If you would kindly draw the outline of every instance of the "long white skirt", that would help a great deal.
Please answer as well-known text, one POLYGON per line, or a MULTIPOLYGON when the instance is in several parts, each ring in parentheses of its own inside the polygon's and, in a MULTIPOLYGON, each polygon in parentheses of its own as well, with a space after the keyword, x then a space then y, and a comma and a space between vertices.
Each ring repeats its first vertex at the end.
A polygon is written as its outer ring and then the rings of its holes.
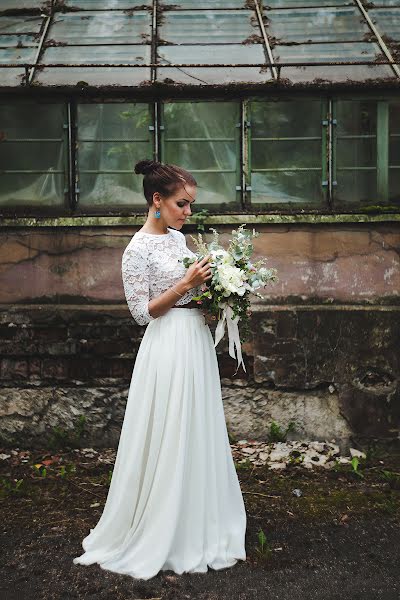
POLYGON ((142 579, 150 579, 161 570, 171 570, 178 574, 185 572, 206 572, 208 568, 221 569, 233 566, 238 559, 245 560, 246 512, 233 460, 225 421, 218 364, 211 332, 200 309, 171 308, 167 313, 149 323, 140 344, 133 371, 111 484, 101 518, 81 544, 86 552, 72 561, 76 564, 88 565, 96 562, 104 569, 142 579))

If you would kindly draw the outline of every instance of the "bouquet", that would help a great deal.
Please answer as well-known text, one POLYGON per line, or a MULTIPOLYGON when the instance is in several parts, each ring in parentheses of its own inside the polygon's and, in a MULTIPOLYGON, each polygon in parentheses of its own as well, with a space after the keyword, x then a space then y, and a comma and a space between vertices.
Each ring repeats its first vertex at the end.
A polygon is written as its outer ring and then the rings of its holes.
POLYGON ((200 286, 201 294, 192 298, 218 321, 215 334, 215 347, 225 334, 225 321, 228 329, 229 347, 229 353, 232 358, 237 358, 238 362, 236 373, 241 363, 246 371, 241 352, 241 342, 246 341, 250 332, 249 328, 250 304, 250 293, 264 299, 256 290, 278 280, 276 268, 264 268, 265 258, 253 263, 249 262, 253 252, 252 239, 261 235, 257 232, 244 229, 245 225, 241 225, 237 230, 232 230, 232 237, 227 251, 219 244, 219 235, 215 229, 211 228, 213 232, 213 240, 208 244, 203 241, 202 235, 198 233, 198 239, 191 237, 197 249, 194 257, 185 257, 181 260, 186 268, 207 255, 211 255, 209 262, 213 278, 200 286), (239 321, 241 325, 241 336, 238 327, 239 321))

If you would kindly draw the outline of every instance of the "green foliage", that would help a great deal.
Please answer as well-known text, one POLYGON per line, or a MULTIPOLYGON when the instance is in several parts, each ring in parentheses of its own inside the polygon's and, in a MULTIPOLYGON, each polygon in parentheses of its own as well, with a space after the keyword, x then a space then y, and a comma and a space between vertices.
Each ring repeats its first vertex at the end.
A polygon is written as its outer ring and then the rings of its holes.
POLYGON ((206 209, 202 208, 193 212, 189 219, 190 224, 195 223, 197 226, 197 230, 199 233, 205 231, 205 226, 204 224, 209 215, 209 211, 206 209))
POLYGON ((69 448, 76 448, 80 447, 82 435, 83 436, 86 419, 85 415, 79 415, 75 422, 73 429, 66 429, 57 426, 53 427, 52 432, 48 443, 50 448, 54 450, 69 448))
POLYGON ((354 456, 353 458, 352 456, 351 465, 353 470, 352 472, 356 475, 361 478, 364 478, 364 474, 359 471, 358 468, 360 464, 358 457, 354 456))
POLYGON ((267 542, 267 540, 266 536, 264 532, 260 527, 257 534, 258 541, 258 545, 256 547, 256 552, 261 558, 266 559, 270 558, 272 554, 272 549, 267 542))
POLYGON ((273 442, 283 442, 287 440, 287 435, 289 432, 296 431, 295 421, 290 421, 287 428, 285 430, 280 427, 274 420, 270 425, 270 430, 268 436, 268 441, 273 442))
POLYGON ((1 495, 20 494, 23 490, 22 486, 24 481, 23 479, 9 479, 5 477, 0 477, 0 485, 1 495))

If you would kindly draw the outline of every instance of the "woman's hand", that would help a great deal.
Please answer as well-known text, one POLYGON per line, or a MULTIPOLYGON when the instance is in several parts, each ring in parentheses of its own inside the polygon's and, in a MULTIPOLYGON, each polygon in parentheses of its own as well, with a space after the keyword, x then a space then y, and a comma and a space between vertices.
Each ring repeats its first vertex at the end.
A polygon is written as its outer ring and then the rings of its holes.
POLYGON ((182 280, 186 285, 190 289, 194 288, 204 283, 212 278, 212 274, 211 267, 209 263, 210 254, 208 254, 199 261, 196 260, 187 270, 185 275, 182 280))

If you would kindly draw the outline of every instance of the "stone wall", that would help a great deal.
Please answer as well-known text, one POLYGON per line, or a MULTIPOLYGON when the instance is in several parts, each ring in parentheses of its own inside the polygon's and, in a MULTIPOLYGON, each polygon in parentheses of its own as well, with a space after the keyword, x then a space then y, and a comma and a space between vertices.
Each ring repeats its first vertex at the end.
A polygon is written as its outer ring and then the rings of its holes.
MULTIPOLYGON (((400 430, 399 350, 400 346, 400 280, 399 257, 400 238, 397 226, 388 224, 347 226, 266 226, 255 243, 257 253, 268 257, 267 265, 278 268, 280 282, 264 290, 265 302, 257 299, 253 306, 251 341, 243 345, 247 374, 241 370, 234 376, 236 364, 229 356, 226 339, 217 348, 228 431, 237 438, 266 439, 272 420, 285 427, 292 421, 297 430, 289 436, 298 439, 335 439, 344 449, 353 439, 397 438, 400 430)), ((117 444, 135 358, 144 330, 134 323, 125 303, 120 271, 121 254, 135 231, 129 228, 3 230, 0 251, 0 445, 44 446, 58 433, 79 431, 78 443, 84 446, 113 446, 117 444)), ((187 234, 188 247, 195 248, 187 234)))

